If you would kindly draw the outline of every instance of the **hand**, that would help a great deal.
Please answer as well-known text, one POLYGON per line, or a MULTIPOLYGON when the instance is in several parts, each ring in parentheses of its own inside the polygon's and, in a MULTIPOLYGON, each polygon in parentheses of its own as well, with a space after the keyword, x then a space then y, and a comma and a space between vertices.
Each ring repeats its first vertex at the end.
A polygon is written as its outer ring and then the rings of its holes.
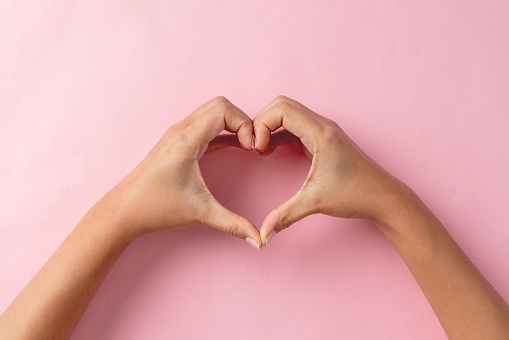
POLYGON ((303 105, 287 97, 278 96, 253 119, 256 150, 262 155, 270 155, 278 145, 290 143, 301 149, 312 162, 308 175, 301 189, 289 200, 271 212, 262 223, 260 235, 265 247, 274 235, 299 220, 309 215, 317 213, 346 218, 365 218, 380 223, 388 213, 387 205, 395 195, 407 191, 405 185, 387 172, 367 156, 342 130, 336 123, 315 113, 303 105), (270 134, 282 126, 286 130, 270 134))
POLYGON ((114 188, 108 194, 108 201, 113 200, 115 209, 125 225, 129 228, 128 232, 135 237, 144 233, 166 229, 172 229, 194 224, 205 224, 246 240, 255 247, 261 247, 261 240, 257 228, 249 221, 225 208, 212 196, 203 179, 198 162, 204 153, 233 145, 248 150, 253 150, 253 130, 251 118, 223 97, 217 97, 201 106, 180 122, 170 127, 139 165, 114 188), (228 136, 217 136, 224 129, 237 134, 228 136))

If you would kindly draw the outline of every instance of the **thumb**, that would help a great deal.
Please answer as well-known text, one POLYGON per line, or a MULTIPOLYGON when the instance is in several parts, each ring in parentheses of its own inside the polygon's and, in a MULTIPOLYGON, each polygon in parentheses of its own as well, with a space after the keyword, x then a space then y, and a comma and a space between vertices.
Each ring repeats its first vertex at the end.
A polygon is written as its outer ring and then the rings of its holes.
POLYGON ((291 225, 307 216, 315 213, 314 206, 306 190, 301 188, 294 196, 277 208, 270 212, 264 220, 260 229, 260 235, 263 246, 267 246, 273 237, 282 230, 287 228, 291 225))
POLYGON ((203 223, 212 227, 230 234, 231 235, 245 240, 252 246, 258 249, 260 249, 262 245, 259 232, 252 222, 222 206, 216 199, 212 197, 209 202, 203 223))

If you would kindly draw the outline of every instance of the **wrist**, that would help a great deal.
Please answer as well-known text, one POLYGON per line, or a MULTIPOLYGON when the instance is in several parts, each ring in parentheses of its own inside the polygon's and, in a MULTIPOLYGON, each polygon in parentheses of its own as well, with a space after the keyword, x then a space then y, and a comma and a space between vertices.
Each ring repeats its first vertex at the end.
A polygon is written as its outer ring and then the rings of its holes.
POLYGON ((120 197, 114 194, 115 187, 100 199, 89 211, 83 220, 87 218, 91 220, 93 225, 99 225, 103 231, 108 231, 111 236, 118 240, 119 243, 124 244, 128 244, 142 234, 134 228, 122 206, 120 197))
POLYGON ((403 183, 398 181, 380 200, 383 203, 379 209, 380 213, 371 220, 374 222, 382 232, 397 231, 404 223, 403 221, 408 219, 410 215, 418 214, 426 208, 424 204, 416 194, 408 186, 403 183))

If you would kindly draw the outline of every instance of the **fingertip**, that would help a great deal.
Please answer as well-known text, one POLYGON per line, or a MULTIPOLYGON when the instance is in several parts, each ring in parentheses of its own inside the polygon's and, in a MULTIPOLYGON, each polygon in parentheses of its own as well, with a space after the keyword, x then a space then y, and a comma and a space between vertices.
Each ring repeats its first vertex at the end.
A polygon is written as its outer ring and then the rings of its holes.
POLYGON ((268 245, 276 234, 276 231, 274 230, 271 232, 270 232, 265 241, 265 247, 268 246, 268 245))
POLYGON ((270 241, 269 236, 273 232, 275 232, 275 228, 277 225, 278 221, 278 217, 273 211, 265 218, 260 229, 260 235, 262 244, 266 247, 270 241))
POLYGON ((259 250, 261 249, 260 245, 255 240, 250 237, 247 237, 245 240, 253 247, 259 250))
POLYGON ((240 143, 242 147, 246 150, 253 150, 253 131, 252 124, 244 123, 239 129, 237 132, 237 136, 240 143))
POLYGON ((245 218, 231 211, 223 206, 213 198, 212 203, 206 211, 203 219, 201 220, 203 224, 207 224, 216 229, 220 230, 233 236, 245 240, 249 238, 253 239, 260 247, 262 245, 260 236, 258 230, 252 222, 245 218))
POLYGON ((247 237, 245 238, 246 240, 249 239, 253 240, 258 246, 258 250, 259 248, 260 250, 263 245, 258 229, 250 222, 248 220, 248 224, 246 224, 246 233, 247 237))
POLYGON ((255 125, 254 133, 255 137, 255 150, 260 152, 267 151, 265 150, 269 147, 270 141, 270 131, 267 127, 263 125, 258 127, 255 125))
POLYGON ((259 231, 253 223, 247 219, 237 214, 237 225, 236 223, 237 231, 236 236, 245 240, 249 243, 254 247, 258 247, 258 249, 261 249, 262 245, 261 237, 260 236, 259 231))

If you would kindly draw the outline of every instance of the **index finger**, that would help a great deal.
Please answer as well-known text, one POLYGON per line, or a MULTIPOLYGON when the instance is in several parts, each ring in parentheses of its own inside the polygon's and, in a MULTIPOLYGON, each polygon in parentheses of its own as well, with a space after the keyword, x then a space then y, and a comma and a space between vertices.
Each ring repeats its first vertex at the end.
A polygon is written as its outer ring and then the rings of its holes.
POLYGON ((195 145, 200 145, 202 150, 200 157, 204 153, 207 148, 209 143, 224 130, 235 133, 243 149, 252 150, 253 127, 251 119, 242 111, 224 97, 217 97, 212 100, 215 103, 212 105, 189 125, 186 127, 192 131, 195 145))
POLYGON ((272 102, 259 112, 253 121, 254 132, 255 136, 255 149, 261 152, 265 151, 269 146, 271 133, 281 127, 283 127, 294 135, 300 138, 307 147, 312 145, 312 141, 320 129, 319 123, 317 119, 318 115, 303 105, 285 96, 278 96, 272 102))

